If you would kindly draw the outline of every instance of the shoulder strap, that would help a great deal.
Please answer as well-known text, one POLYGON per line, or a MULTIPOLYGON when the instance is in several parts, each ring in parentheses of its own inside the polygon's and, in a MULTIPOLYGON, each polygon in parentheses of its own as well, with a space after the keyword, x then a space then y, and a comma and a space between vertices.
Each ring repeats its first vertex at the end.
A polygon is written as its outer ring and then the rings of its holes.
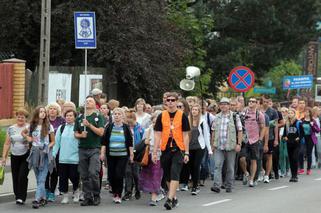
POLYGON ((62 124, 60 128, 60 130, 61 136, 63 132, 65 127, 65 124, 62 124))
POLYGON ((301 135, 300 130, 300 121, 298 119, 296 122, 296 127, 298 131, 299 135, 301 135))

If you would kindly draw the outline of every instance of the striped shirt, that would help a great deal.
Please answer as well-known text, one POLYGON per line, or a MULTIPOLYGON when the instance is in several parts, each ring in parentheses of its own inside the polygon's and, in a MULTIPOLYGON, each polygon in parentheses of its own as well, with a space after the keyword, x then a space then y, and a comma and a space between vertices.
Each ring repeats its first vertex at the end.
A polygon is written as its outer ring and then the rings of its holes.
POLYGON ((113 126, 113 127, 110 138, 109 151, 110 156, 127 156, 127 150, 125 142, 125 137, 124 133, 123 126, 113 126))

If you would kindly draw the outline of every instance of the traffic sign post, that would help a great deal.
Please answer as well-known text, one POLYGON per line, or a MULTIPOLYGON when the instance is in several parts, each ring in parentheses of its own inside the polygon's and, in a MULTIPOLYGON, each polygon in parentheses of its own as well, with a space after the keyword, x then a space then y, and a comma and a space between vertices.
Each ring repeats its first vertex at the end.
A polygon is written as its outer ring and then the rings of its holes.
MULTIPOLYGON (((75 41, 75 48, 78 49, 85 49, 85 72, 84 70, 85 78, 85 93, 86 95, 87 83, 87 49, 96 49, 96 23, 95 12, 74 12, 74 19, 75 41)), ((84 118, 86 118, 86 103, 85 101, 84 108, 84 118)), ((86 131, 86 126, 84 126, 84 131, 86 131)))
POLYGON ((249 90, 253 87, 255 80, 254 72, 250 69, 248 67, 242 66, 237 66, 239 67, 235 67, 230 73, 228 79, 229 84, 231 88, 237 92, 245 92, 249 90))

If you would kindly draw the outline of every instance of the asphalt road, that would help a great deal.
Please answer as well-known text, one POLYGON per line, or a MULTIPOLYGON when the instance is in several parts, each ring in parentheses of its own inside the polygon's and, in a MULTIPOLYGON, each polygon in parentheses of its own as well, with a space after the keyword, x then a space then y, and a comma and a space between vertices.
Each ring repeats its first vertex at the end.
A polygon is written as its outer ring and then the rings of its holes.
MULTIPOLYGON (((216 194, 210 191, 211 182, 208 180, 206 186, 201 188, 201 193, 197 196, 193 196, 188 192, 179 192, 178 197, 180 205, 171 212, 195 212, 199 213, 206 212, 233 213, 274 213, 282 211, 288 213, 308 213, 321 212, 321 170, 313 170, 313 175, 309 176, 303 175, 299 176, 299 183, 290 183, 288 178, 282 178, 279 180, 273 180, 268 184, 260 183, 256 188, 251 188, 242 185, 240 181, 236 182, 235 187, 232 193, 227 193, 223 190, 220 194, 216 194)), ((147 206, 149 195, 143 195, 141 199, 137 201, 135 199, 118 204, 113 204, 111 195, 106 190, 102 190, 102 202, 100 206, 82 207, 77 204, 72 203, 64 205, 60 204, 61 197, 54 203, 50 203, 45 207, 35 211, 31 207, 31 200, 30 198, 24 206, 18 206, 13 202, 0 203, 0 212, 7 213, 23 211, 25 212, 46 211, 46 213, 66 212, 89 213, 101 212, 116 213, 137 212, 141 213, 148 212, 162 212, 166 211, 163 207, 164 200, 160 202, 158 207, 151 207, 147 206)))

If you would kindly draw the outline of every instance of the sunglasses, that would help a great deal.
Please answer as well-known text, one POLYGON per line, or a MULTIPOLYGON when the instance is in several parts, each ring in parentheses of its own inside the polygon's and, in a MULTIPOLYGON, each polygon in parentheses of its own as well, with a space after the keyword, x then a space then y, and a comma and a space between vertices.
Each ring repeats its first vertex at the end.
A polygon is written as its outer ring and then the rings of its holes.
POLYGON ((175 102, 177 100, 175 99, 166 99, 167 102, 175 102))
POLYGON ((183 108, 183 105, 177 105, 177 108, 183 108))
POLYGON ((257 101, 255 100, 249 100, 249 103, 257 103, 257 101))

